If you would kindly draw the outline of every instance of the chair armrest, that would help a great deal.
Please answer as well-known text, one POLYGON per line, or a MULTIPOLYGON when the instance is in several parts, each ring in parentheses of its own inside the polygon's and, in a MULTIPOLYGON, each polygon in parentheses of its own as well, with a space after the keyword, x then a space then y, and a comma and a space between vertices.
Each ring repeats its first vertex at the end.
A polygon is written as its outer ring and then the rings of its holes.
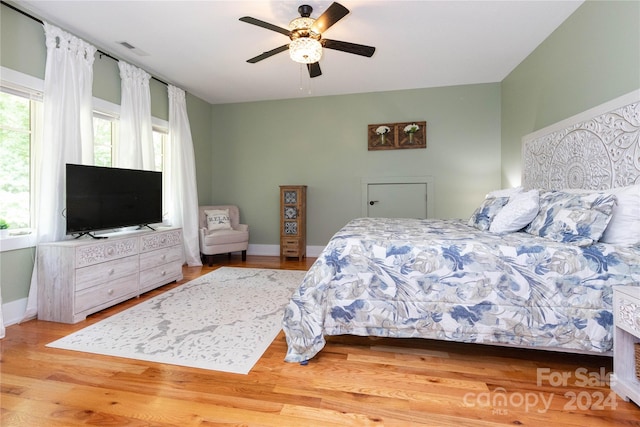
POLYGON ((249 227, 248 224, 238 224, 238 227, 236 229, 239 231, 248 231, 249 227))

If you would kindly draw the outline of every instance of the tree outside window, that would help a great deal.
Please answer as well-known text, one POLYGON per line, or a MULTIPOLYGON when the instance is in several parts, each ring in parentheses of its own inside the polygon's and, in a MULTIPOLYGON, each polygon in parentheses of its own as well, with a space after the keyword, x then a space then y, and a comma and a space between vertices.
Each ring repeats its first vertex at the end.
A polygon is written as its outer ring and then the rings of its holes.
POLYGON ((31 202, 30 192, 31 180, 30 171, 32 131, 32 110, 36 101, 32 101, 27 98, 3 92, 0 92, 0 219, 4 219, 8 224, 10 228, 28 228, 31 224, 30 206, 31 202))

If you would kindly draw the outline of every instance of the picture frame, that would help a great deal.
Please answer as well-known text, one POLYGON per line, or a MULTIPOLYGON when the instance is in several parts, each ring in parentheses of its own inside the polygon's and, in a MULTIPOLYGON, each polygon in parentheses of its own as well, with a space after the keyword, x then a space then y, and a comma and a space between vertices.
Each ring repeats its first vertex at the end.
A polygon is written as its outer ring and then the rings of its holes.
POLYGON ((388 150, 396 148, 396 136, 395 125, 392 123, 383 123, 379 124, 374 124, 368 125, 368 150, 388 150), (386 134, 380 134, 379 132, 385 129, 390 129, 386 134))
POLYGON ((404 149, 415 149, 426 148, 426 129, 427 125, 426 121, 413 121, 409 122, 387 123, 370 124, 367 128, 367 145, 369 151, 404 149), (414 132, 405 132, 405 128, 412 125, 418 129, 414 132))

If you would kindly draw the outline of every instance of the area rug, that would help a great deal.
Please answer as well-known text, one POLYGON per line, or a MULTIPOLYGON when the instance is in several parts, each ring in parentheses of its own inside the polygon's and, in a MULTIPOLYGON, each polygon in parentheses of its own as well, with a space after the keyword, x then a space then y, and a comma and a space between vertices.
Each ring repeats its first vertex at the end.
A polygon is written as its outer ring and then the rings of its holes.
POLYGON ((223 267, 51 343, 46 346, 57 348, 241 374, 247 375, 280 331, 284 308, 293 292, 303 279, 305 271, 223 267))

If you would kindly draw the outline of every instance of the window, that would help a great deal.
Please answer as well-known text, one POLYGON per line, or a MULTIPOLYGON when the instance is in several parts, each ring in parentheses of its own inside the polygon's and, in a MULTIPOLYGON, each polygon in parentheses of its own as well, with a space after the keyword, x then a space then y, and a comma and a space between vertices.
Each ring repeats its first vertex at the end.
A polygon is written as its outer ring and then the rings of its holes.
POLYGON ((39 94, 2 87, 0 95, 0 218, 6 221, 10 229, 28 228, 32 225, 33 185, 32 149, 35 145, 36 127, 42 114, 42 102, 35 99, 39 94))
POLYGON ((113 152, 113 148, 115 145, 115 138, 117 134, 116 129, 117 122, 115 117, 107 115, 102 113, 94 112, 93 120, 94 140, 94 165, 99 166, 112 167, 113 152))
POLYGON ((164 171, 167 169, 165 163, 166 158, 165 153, 167 142, 167 130, 154 126, 153 131, 153 141, 155 160, 155 171, 164 171))

